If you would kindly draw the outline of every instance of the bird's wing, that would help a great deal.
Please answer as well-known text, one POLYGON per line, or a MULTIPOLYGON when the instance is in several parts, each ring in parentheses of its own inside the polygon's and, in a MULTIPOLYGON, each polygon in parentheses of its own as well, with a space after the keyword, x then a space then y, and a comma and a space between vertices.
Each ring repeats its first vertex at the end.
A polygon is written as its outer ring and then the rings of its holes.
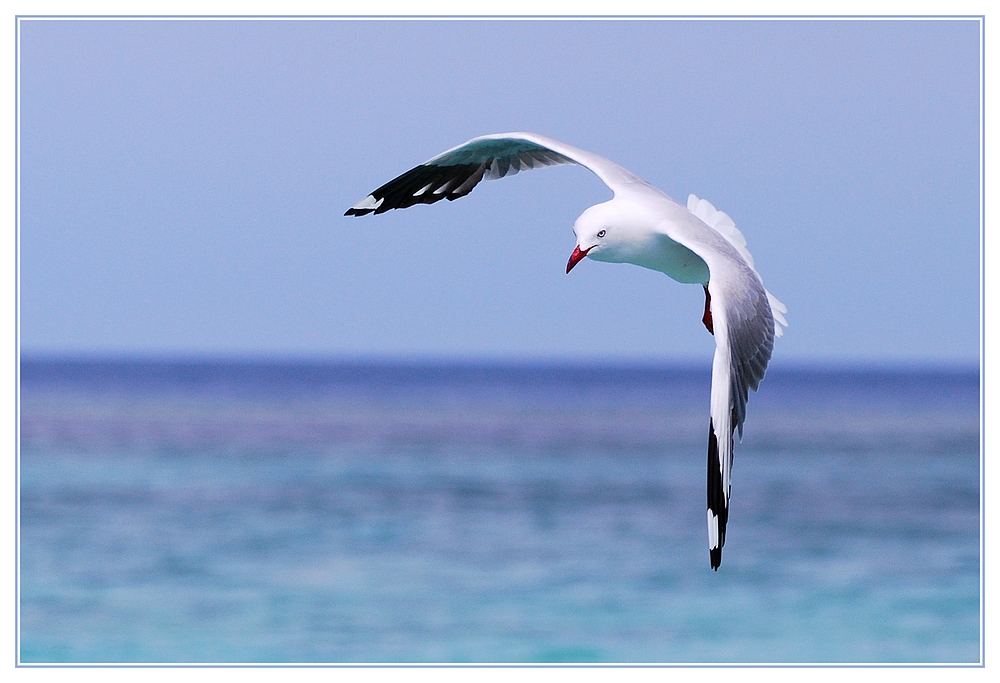
POLYGON ((734 431, 741 437, 749 390, 756 390, 765 373, 772 351, 775 334, 775 322, 770 301, 759 276, 734 245, 720 233, 690 222, 686 227, 673 231, 673 237, 700 256, 710 268, 708 286, 716 348, 713 362, 708 453, 707 506, 710 555, 712 567, 718 569, 724 543, 729 510, 734 431))
POLYGON ((600 156, 533 133, 508 133, 480 136, 438 155, 381 186, 348 210, 345 215, 361 216, 371 213, 380 214, 392 209, 405 208, 421 203, 429 204, 445 199, 454 200, 467 194, 484 178, 493 179, 515 174, 522 170, 560 164, 578 164, 592 171, 616 193, 625 185, 644 182, 620 166, 600 156))
POLYGON ((710 278, 709 285, 716 349, 713 365, 710 412, 710 428, 708 458, 708 515, 712 568, 719 567, 728 518, 733 458, 733 434, 735 430, 741 438, 749 390, 756 390, 764 375, 772 353, 775 325, 770 302, 757 274, 749 267, 730 269, 722 277, 709 261, 710 278), (715 526, 713 538, 713 515, 715 526))

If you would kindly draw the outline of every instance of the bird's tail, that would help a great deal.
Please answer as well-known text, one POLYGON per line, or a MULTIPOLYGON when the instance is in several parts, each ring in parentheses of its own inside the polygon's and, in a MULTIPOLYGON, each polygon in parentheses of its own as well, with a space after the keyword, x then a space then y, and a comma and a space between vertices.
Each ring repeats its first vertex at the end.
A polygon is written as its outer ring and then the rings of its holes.
MULTIPOLYGON (((688 198, 687 207, 693 214, 725 238, 737 251, 751 268, 754 268, 754 260, 747 247, 747 240, 729 215, 722 211, 718 210, 707 200, 698 198, 695 194, 690 194, 688 198)), ((785 305, 774 297, 770 292, 766 293, 775 323, 775 336, 783 336, 783 326, 788 328, 788 323, 784 315, 787 311, 785 305)))

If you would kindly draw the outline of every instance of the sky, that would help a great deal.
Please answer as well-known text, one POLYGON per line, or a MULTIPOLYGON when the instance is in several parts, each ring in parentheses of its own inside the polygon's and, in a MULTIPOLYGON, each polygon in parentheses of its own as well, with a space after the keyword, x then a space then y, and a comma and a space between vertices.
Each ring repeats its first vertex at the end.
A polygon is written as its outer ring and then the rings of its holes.
POLYGON ((480 184, 468 198, 359 218, 343 216, 345 209, 394 176, 476 135, 519 130, 536 132, 609 157, 682 202, 693 192, 730 214, 744 234, 766 287, 788 306, 789 329, 775 344, 774 362, 977 363, 980 352, 980 23, 972 20, 637 20, 633 21, 247 20, 20 20, 19 25, 19 339, 23 355, 83 355, 439 358, 710 362, 714 341, 702 325, 703 290, 634 266, 584 261, 567 276, 564 266, 575 245, 572 223, 586 207, 611 197, 604 185, 584 168, 559 166, 480 184))

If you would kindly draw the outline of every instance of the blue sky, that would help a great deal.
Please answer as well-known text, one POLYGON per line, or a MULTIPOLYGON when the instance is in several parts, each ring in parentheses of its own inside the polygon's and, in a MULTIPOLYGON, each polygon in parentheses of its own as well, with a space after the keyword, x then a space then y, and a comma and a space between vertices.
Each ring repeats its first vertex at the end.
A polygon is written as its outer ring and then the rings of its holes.
POLYGON ((584 168, 556 167, 482 184, 465 199, 362 218, 343 217, 345 209, 379 185, 427 158, 479 134, 517 130, 535 131, 610 157, 683 202, 691 191, 729 213, 744 233, 766 286, 789 307, 790 329, 776 344, 775 361, 976 362, 979 350, 979 23, 969 21, 21 21, 20 25, 20 338, 23 353, 193 354, 694 360, 709 362, 714 342, 701 325, 702 291, 636 267, 587 261, 566 276, 573 221, 584 208, 610 195, 584 168))

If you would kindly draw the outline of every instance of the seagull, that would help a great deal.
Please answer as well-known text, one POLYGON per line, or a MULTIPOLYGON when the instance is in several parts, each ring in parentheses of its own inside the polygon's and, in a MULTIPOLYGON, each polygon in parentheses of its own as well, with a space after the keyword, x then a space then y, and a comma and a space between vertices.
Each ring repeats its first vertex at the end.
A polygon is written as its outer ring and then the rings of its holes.
POLYGON ((597 175, 613 192, 613 199, 587 208, 574 223, 577 244, 566 266, 567 275, 583 258, 614 263, 629 263, 661 272, 681 283, 702 285, 706 294, 702 322, 716 342, 712 371, 708 444, 707 511, 710 563, 715 571, 720 567, 729 513, 734 431, 741 439, 749 390, 757 390, 772 354, 774 336, 781 336, 787 308, 764 288, 743 236, 730 217, 707 201, 690 194, 686 207, 611 160, 535 133, 517 132, 479 136, 440 154, 384 184, 344 213, 348 216, 360 216, 464 197, 483 179, 498 179, 532 168, 564 164, 579 164, 597 175))

